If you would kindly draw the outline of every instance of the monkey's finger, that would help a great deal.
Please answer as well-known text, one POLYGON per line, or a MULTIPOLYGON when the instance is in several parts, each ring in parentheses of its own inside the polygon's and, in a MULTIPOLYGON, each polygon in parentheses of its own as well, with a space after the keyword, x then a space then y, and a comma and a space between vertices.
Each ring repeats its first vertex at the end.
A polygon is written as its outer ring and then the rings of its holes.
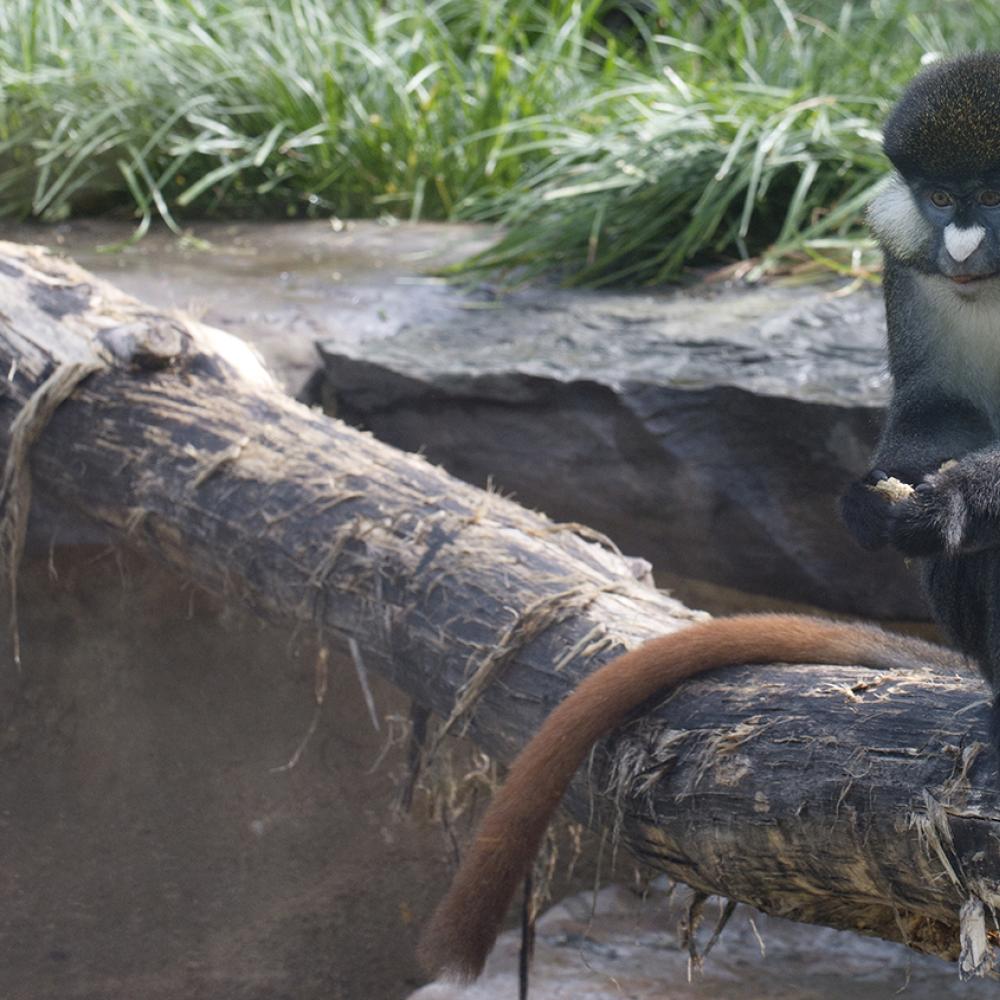
POLYGON ((840 513, 845 525, 862 548, 871 551, 881 548, 888 543, 887 512, 891 505, 883 498, 872 493, 873 487, 861 481, 853 484, 840 499, 840 513))

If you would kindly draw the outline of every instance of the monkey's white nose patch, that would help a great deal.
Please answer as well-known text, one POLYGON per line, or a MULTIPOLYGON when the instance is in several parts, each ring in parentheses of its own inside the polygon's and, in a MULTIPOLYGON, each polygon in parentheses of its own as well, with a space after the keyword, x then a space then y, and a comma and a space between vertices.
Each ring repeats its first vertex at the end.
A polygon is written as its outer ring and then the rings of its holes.
POLYGON ((944 234, 944 240, 947 251, 954 260, 958 262, 965 261, 980 245, 985 235, 985 229, 979 225, 975 225, 968 228, 960 228, 954 224, 950 224, 945 227, 944 234))

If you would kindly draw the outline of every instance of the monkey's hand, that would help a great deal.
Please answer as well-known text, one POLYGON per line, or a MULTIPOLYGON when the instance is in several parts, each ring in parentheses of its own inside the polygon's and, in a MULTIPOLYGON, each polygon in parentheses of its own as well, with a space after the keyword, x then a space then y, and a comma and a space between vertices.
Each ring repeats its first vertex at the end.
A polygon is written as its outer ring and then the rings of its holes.
POLYGON ((987 510, 988 506, 996 507, 997 484, 990 472, 981 468, 979 462, 947 462, 938 472, 927 475, 908 498, 890 505, 888 531, 888 539, 891 545, 907 556, 922 557, 943 553, 954 554, 997 543, 990 536, 1000 536, 1000 510, 987 510), (993 489, 984 489, 985 479, 994 480, 993 489))
POLYGON ((890 538, 890 527, 893 520, 892 508, 896 506, 882 491, 882 484, 888 483, 891 478, 886 472, 876 469, 851 485, 840 500, 840 514, 845 525, 861 546, 867 550, 876 550, 886 545, 890 538))
POLYGON ((966 518, 964 505, 960 494, 936 489, 933 484, 925 482, 918 485, 910 498, 891 505, 888 517, 888 542, 907 557, 924 557, 946 552, 956 552, 961 548, 966 518))

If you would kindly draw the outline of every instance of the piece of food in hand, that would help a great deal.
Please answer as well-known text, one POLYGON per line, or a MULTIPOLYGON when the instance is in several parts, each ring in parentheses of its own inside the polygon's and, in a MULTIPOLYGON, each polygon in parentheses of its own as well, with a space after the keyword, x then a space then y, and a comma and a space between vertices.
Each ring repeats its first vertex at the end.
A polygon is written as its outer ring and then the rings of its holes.
POLYGON ((914 493, 914 486, 890 476, 880 480, 868 488, 885 497, 890 503, 897 503, 907 499, 914 493))

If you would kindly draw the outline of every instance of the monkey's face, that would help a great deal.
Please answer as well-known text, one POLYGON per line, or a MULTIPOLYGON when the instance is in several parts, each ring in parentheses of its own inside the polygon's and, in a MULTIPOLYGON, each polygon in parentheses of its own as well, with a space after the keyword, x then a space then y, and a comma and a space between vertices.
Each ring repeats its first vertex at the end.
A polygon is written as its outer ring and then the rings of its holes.
POLYGON ((869 207, 869 222, 882 247, 903 262, 922 272, 939 274, 955 284, 959 293, 974 294, 977 285, 1000 277, 1000 178, 943 181, 919 177, 905 179, 896 174, 869 207))
POLYGON ((1000 53, 981 53, 934 64, 919 74, 907 88, 884 124, 884 149, 896 170, 869 208, 869 222, 884 251, 921 273, 936 276, 962 298, 976 298, 1000 276, 1000 53))

